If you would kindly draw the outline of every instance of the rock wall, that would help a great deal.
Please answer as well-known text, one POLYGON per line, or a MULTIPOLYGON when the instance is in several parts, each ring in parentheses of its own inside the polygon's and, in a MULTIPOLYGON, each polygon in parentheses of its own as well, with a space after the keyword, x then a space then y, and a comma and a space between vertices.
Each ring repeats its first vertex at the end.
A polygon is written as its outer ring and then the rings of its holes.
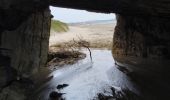
POLYGON ((170 98, 169 94, 170 90, 170 86, 167 84, 170 84, 170 73, 169 75, 170 69, 170 29, 169 31, 170 22, 169 18, 156 17, 150 16, 145 17, 143 16, 138 17, 134 16, 131 16, 117 15, 117 27, 116 25, 113 41, 113 46, 112 53, 118 68, 123 72, 127 74, 140 88, 142 94, 144 98, 143 100, 160 100, 170 98))
POLYGON ((3 87, 3 89, 1 92, 0 99, 3 100, 7 94, 9 98, 4 100, 20 100, 17 95, 18 95, 23 98, 20 99, 23 100, 24 96, 23 95, 22 97, 23 89, 27 90, 24 88, 20 89, 22 88, 20 87, 26 84, 28 85, 25 87, 30 86, 26 83, 29 83, 30 76, 38 72, 38 69, 45 66, 47 59, 48 48, 49 42, 50 29, 51 21, 51 14, 49 8, 40 11, 35 9, 34 13, 30 14, 30 16, 23 21, 16 29, 10 31, 6 30, 1 31, 0 38, 0 67, 0 91, 3 87), (25 82, 21 84, 20 85, 20 81, 18 78, 19 78, 29 79, 25 82), (7 87, 10 86, 14 87, 12 91, 11 88, 7 87), (15 83, 17 80, 19 83, 15 83), (17 89, 17 91, 14 90, 17 89), (20 93, 17 92, 20 91, 20 93), (9 91, 7 92, 4 91, 9 91))
POLYGON ((12 67, 24 74, 30 75, 32 73, 37 72, 38 68, 45 65, 47 59, 48 45, 50 30, 50 25, 51 15, 49 9, 46 9, 45 11, 33 13, 30 17, 19 26, 16 30, 10 31, 5 31, 2 33, 1 34, 1 43, 0 48, 9 49, 6 51, 2 51, 2 55, 5 55, 11 58, 11 67, 12 67))
POLYGON ((164 58, 169 59, 170 57, 170 33, 169 35, 170 32, 169 28, 170 24, 169 18, 153 17, 148 17, 150 16, 145 17, 141 17, 117 15, 117 25, 115 29, 114 37, 113 42, 113 54, 115 58, 118 57, 125 57, 129 56, 130 57, 149 58, 164 58))
POLYGON ((47 58, 48 46, 49 36, 51 15, 50 13, 48 0, 0 0, 0 100, 23 100, 27 99, 28 91, 33 88, 34 83, 31 78, 33 78, 31 76, 35 73, 37 73, 39 68, 45 66, 45 65, 47 58))

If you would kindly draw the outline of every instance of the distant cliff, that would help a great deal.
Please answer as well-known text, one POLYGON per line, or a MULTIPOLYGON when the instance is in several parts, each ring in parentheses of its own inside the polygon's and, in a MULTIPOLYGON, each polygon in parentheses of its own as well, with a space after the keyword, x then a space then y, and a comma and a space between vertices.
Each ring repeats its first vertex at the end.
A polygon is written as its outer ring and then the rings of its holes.
POLYGON ((71 25, 77 25, 88 24, 86 25, 91 24, 101 24, 112 23, 116 23, 116 19, 111 19, 109 20, 96 20, 90 21, 80 22, 70 23, 67 24, 71 25))

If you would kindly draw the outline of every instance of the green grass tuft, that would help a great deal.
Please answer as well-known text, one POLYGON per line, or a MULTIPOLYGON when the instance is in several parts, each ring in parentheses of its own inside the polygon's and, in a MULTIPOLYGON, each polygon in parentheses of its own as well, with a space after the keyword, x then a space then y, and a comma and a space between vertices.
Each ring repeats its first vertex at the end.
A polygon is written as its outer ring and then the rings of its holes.
POLYGON ((51 30, 55 31, 56 32, 67 32, 69 29, 68 25, 66 23, 56 20, 52 20, 51 23, 51 30))

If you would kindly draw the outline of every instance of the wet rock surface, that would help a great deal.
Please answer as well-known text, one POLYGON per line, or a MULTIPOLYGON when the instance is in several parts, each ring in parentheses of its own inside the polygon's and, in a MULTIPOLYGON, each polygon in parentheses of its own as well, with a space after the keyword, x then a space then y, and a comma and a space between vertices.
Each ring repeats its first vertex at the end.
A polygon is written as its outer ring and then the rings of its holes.
POLYGON ((98 96, 95 98, 98 100, 143 100, 142 97, 141 97, 138 95, 129 90, 116 91, 115 88, 111 87, 112 95, 108 96, 101 93, 97 94, 98 96))
POLYGON ((58 89, 62 89, 70 85, 66 84, 59 84, 59 86, 58 84, 56 88, 58 89))
POLYGON ((62 97, 63 93, 59 93, 55 91, 54 91, 50 93, 49 96, 50 100, 64 100, 62 97))

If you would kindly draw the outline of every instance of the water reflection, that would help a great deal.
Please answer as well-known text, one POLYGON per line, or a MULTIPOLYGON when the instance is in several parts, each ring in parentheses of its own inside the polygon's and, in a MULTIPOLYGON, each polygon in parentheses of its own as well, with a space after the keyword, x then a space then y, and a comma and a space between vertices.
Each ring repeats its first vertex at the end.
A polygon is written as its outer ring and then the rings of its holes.
POLYGON ((98 99, 102 98, 101 95, 109 96, 113 96, 113 90, 114 88, 114 93, 118 93, 122 91, 122 95, 123 93, 122 89, 123 90, 127 90, 137 94, 139 94, 137 88, 124 73, 118 70, 115 66, 116 66, 114 61, 112 57, 111 51, 107 50, 92 50, 93 64, 90 60, 90 57, 88 56, 88 51, 82 51, 87 54, 86 58, 73 65, 69 65, 56 70, 52 73, 51 74, 54 78, 42 86, 40 88, 36 96, 38 98, 41 100, 47 100, 51 91, 57 91, 66 94, 63 94, 63 98, 67 100, 87 100, 98 99), (59 90, 56 87, 60 84, 68 84, 68 86, 64 88, 59 90))

